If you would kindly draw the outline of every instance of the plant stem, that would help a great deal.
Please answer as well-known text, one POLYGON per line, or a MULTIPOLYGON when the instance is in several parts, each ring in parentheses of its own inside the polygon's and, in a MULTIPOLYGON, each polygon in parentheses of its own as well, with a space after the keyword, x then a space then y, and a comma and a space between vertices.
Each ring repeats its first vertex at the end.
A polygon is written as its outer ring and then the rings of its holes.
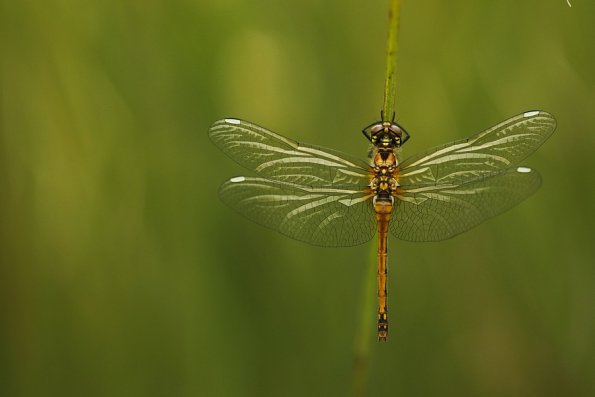
POLYGON ((400 5, 400 0, 390 0, 389 11, 388 15, 389 19, 386 60, 386 75, 384 91, 383 116, 383 121, 391 121, 392 118, 395 111, 396 93, 396 80, 397 62, 398 40, 399 27, 400 5))
MULTIPOLYGON (((375 324, 374 307, 373 301, 375 296, 374 292, 377 278, 376 266, 371 266, 366 272, 364 279, 363 297, 361 303, 361 316, 359 320, 359 329, 356 338, 354 368, 354 396, 366 396, 366 384, 369 364, 371 332, 374 328, 372 324, 375 324)), ((391 121, 395 111, 396 93, 396 80, 399 20, 400 0, 389 0, 389 21, 386 58, 386 74, 383 109, 383 121, 391 121)), ((372 245, 369 263, 377 263, 377 249, 372 245)))
MULTIPOLYGON (((368 266, 364 278, 364 288, 362 289, 361 312, 359 322, 360 326, 356 338, 354 368, 354 395, 357 397, 362 397, 366 395, 366 386, 368 367, 371 336, 375 324, 374 307, 375 288, 377 276, 376 266, 368 266)), ((368 262, 374 264, 377 259, 376 246, 372 245, 368 262)))

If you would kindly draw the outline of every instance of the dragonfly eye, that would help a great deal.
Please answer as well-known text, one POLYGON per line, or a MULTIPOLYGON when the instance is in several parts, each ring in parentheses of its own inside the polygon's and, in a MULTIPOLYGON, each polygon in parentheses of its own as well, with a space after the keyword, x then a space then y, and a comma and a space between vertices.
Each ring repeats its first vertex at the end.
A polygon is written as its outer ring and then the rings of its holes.
POLYGON ((385 129, 384 123, 379 122, 370 127, 370 131, 372 135, 376 135, 377 134, 381 131, 385 129))
POLYGON ((392 124, 390 127, 391 132, 396 136, 395 141, 396 145, 399 146, 403 145, 409 138, 409 134, 405 131, 406 130, 397 124, 392 124))

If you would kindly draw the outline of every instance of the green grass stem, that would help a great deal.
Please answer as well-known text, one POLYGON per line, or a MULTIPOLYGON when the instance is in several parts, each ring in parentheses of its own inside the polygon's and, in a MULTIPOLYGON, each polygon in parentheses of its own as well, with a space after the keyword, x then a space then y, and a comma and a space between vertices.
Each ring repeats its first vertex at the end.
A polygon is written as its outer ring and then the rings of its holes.
MULTIPOLYGON (((372 332, 375 328, 374 303, 377 271, 375 266, 377 259, 376 245, 372 244, 369 258, 369 262, 372 266, 366 270, 366 276, 364 280, 363 296, 361 300, 361 313, 359 321, 359 329, 356 336, 354 367, 354 396, 366 396, 366 387, 368 375, 369 361, 372 332)), ((388 15, 389 19, 386 56, 386 75, 384 91, 383 116, 383 121, 391 121, 395 111, 397 58, 400 5, 400 0, 390 0, 388 15)))

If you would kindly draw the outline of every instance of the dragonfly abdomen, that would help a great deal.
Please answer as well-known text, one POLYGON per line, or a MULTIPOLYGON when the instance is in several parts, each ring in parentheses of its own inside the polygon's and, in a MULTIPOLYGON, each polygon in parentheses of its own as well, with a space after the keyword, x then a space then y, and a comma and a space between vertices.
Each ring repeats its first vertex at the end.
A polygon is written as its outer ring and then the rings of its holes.
POLYGON ((377 329, 379 341, 386 341, 388 334, 387 288, 387 245, 389 224, 393 206, 391 199, 387 200, 377 196, 374 205, 376 216, 378 235, 378 269, 377 273, 378 287, 378 310, 377 329))

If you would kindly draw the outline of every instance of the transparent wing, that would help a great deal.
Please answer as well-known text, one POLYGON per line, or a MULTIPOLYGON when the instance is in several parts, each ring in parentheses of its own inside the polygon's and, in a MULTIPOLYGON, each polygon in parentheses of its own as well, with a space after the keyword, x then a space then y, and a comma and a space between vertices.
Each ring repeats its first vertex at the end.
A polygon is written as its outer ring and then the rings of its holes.
POLYGON ((534 193, 541 184, 541 178, 536 171, 526 167, 519 167, 506 170, 499 174, 486 177, 463 184, 445 184, 414 187, 407 189, 398 189, 395 202, 395 207, 390 225, 392 234, 400 239, 410 241, 437 241, 447 239, 475 227, 480 223, 513 207, 534 193))
POLYGON ((433 148, 426 152, 409 158, 402 162, 399 168, 399 185, 406 189, 410 187, 449 185, 466 183, 478 179, 497 174, 517 164, 537 149, 555 130, 556 122, 553 116, 545 112, 537 111, 531 111, 514 117, 472 137, 433 148))
POLYGON ((212 141, 226 154, 241 165, 263 177, 279 181, 312 186, 326 186, 349 185, 360 186, 364 180, 366 186, 369 182, 368 171, 370 167, 365 162, 340 152, 328 149, 300 143, 248 122, 236 119, 224 119, 214 123, 209 130, 209 135, 212 141))
POLYGON ((315 245, 328 247, 357 245, 369 241, 375 233, 376 226, 372 201, 373 193, 364 191, 365 186, 358 190, 350 188, 320 188, 306 187, 284 182, 273 181, 261 178, 236 177, 221 185, 220 196, 223 202, 249 219, 297 240, 315 245))

